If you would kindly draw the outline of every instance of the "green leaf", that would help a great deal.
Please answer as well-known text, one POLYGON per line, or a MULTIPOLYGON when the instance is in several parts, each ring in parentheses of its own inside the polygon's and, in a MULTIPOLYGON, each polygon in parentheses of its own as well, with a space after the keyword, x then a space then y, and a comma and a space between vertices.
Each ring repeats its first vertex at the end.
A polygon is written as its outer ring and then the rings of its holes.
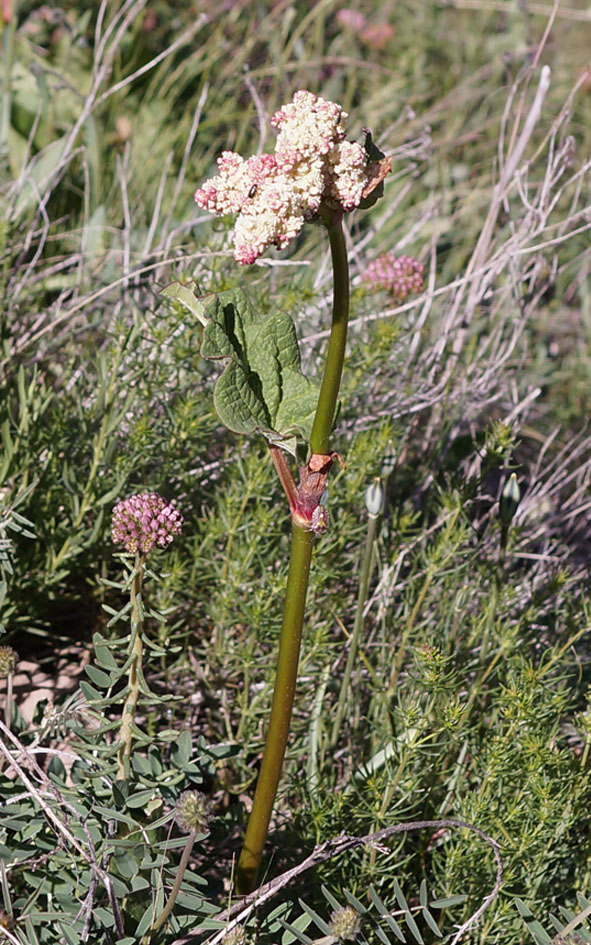
POLYGON ((110 650, 103 636, 98 632, 93 635, 93 641, 96 663, 104 669, 110 670, 117 669, 117 662, 110 650))
MULTIPOLYGON (((390 938, 389 940, 384 931, 377 925, 374 931, 376 935, 379 939, 385 945, 391 945, 390 938)), ((400 941, 407 942, 403 935, 400 941)))
POLYGON ((63 781, 65 780, 66 776, 66 770, 60 758, 56 756, 52 756, 49 763, 48 767, 48 771, 52 774, 56 776, 63 781))
POLYGON ((424 941, 419 930, 417 925, 411 913, 409 911, 405 916, 408 928, 415 938, 419 945, 424 945, 424 941))
POLYGON ((181 890, 178 895, 177 901, 178 905, 195 913, 199 911, 203 904, 203 897, 191 892, 181 890))
POLYGON ((406 940, 403 933, 395 919, 390 915, 388 909, 379 896, 373 885, 370 885, 369 889, 370 897, 374 905, 381 916, 383 916, 387 924, 401 942, 405 942, 406 940))
POLYGON ((310 917, 304 914, 299 916, 292 924, 282 919, 278 919, 281 925, 285 930, 281 940, 282 945, 291 945, 291 942, 298 941, 305 945, 313 945, 313 940, 304 933, 304 929, 308 927, 311 921, 310 917))
POLYGON ((407 941, 399 925, 393 917, 389 915, 385 915, 384 918, 387 924, 390 929, 402 943, 407 941))
POLYGON ((147 804, 154 795, 154 790, 150 789, 138 792, 131 796, 127 800, 127 806, 133 809, 143 807, 147 804))
POLYGON ((24 921, 27 939, 30 945, 39 945, 39 941, 30 915, 24 916, 24 921))
MULTIPOLYGON (((310 919, 314 921, 317 926, 324 935, 329 935, 331 934, 329 925, 324 920, 318 913, 306 904, 303 900, 299 899, 299 904, 310 919)), ((293 924, 298 928, 304 928, 308 926, 303 926, 298 922, 293 924)))
POLYGON ((183 730, 178 737, 176 742, 172 746, 171 753, 173 761, 178 767, 182 767, 190 761, 192 752, 192 739, 189 731, 183 730))
POLYGON ((299 348, 294 323, 289 315, 279 312, 264 314, 255 311, 242 289, 222 292, 207 303, 205 311, 209 320, 204 330, 201 352, 206 359, 225 361, 224 369, 214 388, 214 406, 222 422, 232 431, 246 434, 260 431, 271 442, 280 446, 295 456, 297 437, 309 438, 318 398, 318 388, 301 372, 299 348))
POLYGON ((97 905, 93 910, 93 918, 102 923, 105 927, 110 929, 114 928, 115 923, 113 914, 111 910, 97 905))
POLYGON ((75 929, 59 920, 59 926, 61 930, 63 936, 68 945, 79 945, 80 941, 80 937, 75 929))
POLYGON ((394 878, 393 883, 394 890, 399 907, 407 914, 410 910, 401 888, 396 878, 394 878))
POLYGON ((343 890, 343 894, 347 900, 348 903, 362 916, 367 914, 367 908, 351 893, 347 889, 343 890))
POLYGON ((201 324, 205 326, 207 323, 207 319, 205 315, 205 307, 202 301, 196 297, 190 287, 183 284, 177 281, 170 284, 161 291, 161 294, 166 297, 177 301, 190 311, 201 324))
POLYGON ((94 666, 86 665, 85 671, 95 685, 107 690, 112 684, 110 675, 94 666))
POLYGON ((430 908, 442 909, 451 907, 463 903, 468 898, 467 895, 462 894, 462 895, 446 897, 432 900, 430 903, 430 908))
MULTIPOLYGON (((132 892, 136 892, 148 888, 150 884, 146 878, 140 875, 138 875, 132 878, 131 884, 131 888, 132 892)), ((135 939, 133 941, 135 944, 135 939)))
POLYGON ((93 813, 101 816, 105 818, 105 820, 113 820, 125 824, 130 830, 135 829, 137 825, 131 816, 122 813, 114 809, 102 806, 103 805, 97 805, 93 807, 93 813))
POLYGON ((161 901, 150 905, 144 913, 136 929, 136 941, 140 940, 142 936, 146 933, 151 926, 154 919, 158 914, 159 910, 161 907, 160 903, 161 901))
POLYGON ((32 821, 28 826, 21 831, 20 838, 21 841, 26 841, 38 836, 43 828, 43 824, 39 821, 32 821))
POLYGON ((538 921, 534 917, 528 906, 521 899, 516 899, 515 902, 517 909, 527 925, 529 931, 537 945, 551 945, 551 938, 538 921))
POLYGON ((114 855, 114 863, 120 874, 127 879, 132 879, 139 871, 139 865, 135 857, 130 853, 123 851, 124 852, 119 852, 114 855))
POLYGON ((135 772, 146 777, 150 777, 153 773, 152 766, 148 760, 139 755, 134 755, 132 759, 132 767, 135 772))
POLYGON ((117 807, 123 807, 129 794, 129 783, 126 781, 118 779, 113 782, 112 787, 113 798, 117 807))
POLYGON ((428 909, 425 907, 422 913, 424 919, 426 923, 434 934, 439 937, 442 937, 442 933, 439 928, 434 918, 428 909))
POLYGON ((427 884, 425 879, 423 879, 420 884, 419 897, 419 901, 422 907, 428 907, 428 895, 427 884))
MULTIPOLYGON (((122 881, 119 877, 112 875, 110 878, 115 895, 121 898, 125 897, 129 892, 128 885, 122 881)), ((111 921, 114 925, 114 920, 109 909, 108 913, 111 917, 111 921)), ((98 908, 95 912, 95 915, 98 914, 98 908)))
POLYGON ((325 885, 321 886, 321 891, 327 901, 333 910, 341 909, 341 906, 337 899, 333 896, 325 885))

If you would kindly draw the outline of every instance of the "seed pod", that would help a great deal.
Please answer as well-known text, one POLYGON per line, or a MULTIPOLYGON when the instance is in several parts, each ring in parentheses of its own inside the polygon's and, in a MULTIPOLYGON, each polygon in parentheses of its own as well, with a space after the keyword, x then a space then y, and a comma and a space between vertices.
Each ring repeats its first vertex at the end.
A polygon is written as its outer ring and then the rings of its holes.
POLYGON ((387 446, 382 458, 382 462, 380 471, 380 475, 384 478, 388 478, 394 470, 396 463, 396 453, 392 442, 390 441, 387 446))
POLYGON ((521 497, 521 493, 516 474, 512 473, 508 478, 504 486, 499 503, 499 516, 503 524, 507 526, 510 525, 518 507, 521 497))
POLYGON ((227 932, 222 940, 222 945, 246 945, 247 938, 244 926, 238 924, 232 928, 229 932, 227 932))
POLYGON ((368 513, 371 518, 376 518, 382 513, 384 506, 385 493, 380 478, 376 477, 370 485, 366 488, 365 495, 365 502, 368 513))

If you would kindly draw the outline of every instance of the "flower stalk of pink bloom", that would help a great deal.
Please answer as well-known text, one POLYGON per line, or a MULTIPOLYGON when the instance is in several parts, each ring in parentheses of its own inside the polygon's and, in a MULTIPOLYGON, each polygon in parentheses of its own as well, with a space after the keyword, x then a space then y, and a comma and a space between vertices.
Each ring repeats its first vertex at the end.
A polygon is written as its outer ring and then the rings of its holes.
POLYGON ((123 545, 127 552, 134 553, 136 557, 130 585, 131 660, 128 671, 128 693, 124 702, 118 740, 120 744, 118 755, 118 779, 128 779, 132 744, 132 727, 139 695, 143 656, 144 615, 141 599, 146 556, 156 547, 165 548, 181 533, 183 517, 175 506, 156 493, 133 494, 117 503, 113 509, 111 525, 111 537, 114 543, 123 545))

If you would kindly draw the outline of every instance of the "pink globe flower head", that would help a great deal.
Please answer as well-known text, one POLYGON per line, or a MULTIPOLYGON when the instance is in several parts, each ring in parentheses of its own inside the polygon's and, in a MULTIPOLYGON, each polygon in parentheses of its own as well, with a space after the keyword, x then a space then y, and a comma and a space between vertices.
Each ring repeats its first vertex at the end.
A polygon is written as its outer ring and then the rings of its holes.
POLYGON ((374 291, 387 290, 395 301, 403 302, 412 294, 422 291, 425 272, 424 265, 412 257, 407 255, 396 256, 393 252, 386 252, 370 262, 362 278, 374 291))
POLYGON ((128 552, 146 555, 156 546, 164 548, 174 540, 182 531, 183 517, 174 504, 168 502, 158 494, 153 492, 132 495, 116 504, 112 512, 111 535, 112 541, 116 544, 123 545, 128 552))
POLYGON ((282 249, 299 234, 305 222, 318 220, 321 205, 336 212, 350 212, 376 187, 376 161, 371 162, 363 146, 345 139, 347 114, 336 104, 303 90, 295 93, 292 100, 275 113, 270 123, 279 130, 274 153, 251 157, 246 160, 234 152, 224 150, 217 161, 218 173, 195 192, 195 201, 201 208, 218 215, 237 214, 234 236, 234 258, 241 264, 252 264, 270 245, 282 249))
POLYGON ((393 38, 395 34, 394 28, 388 22, 379 22, 381 23, 370 24, 360 31, 360 40, 375 50, 382 51, 393 38))
POLYGON ((355 11, 349 8, 342 8, 337 11, 336 18, 337 22, 342 26, 357 32, 361 31, 367 24, 366 18, 361 12, 355 11))

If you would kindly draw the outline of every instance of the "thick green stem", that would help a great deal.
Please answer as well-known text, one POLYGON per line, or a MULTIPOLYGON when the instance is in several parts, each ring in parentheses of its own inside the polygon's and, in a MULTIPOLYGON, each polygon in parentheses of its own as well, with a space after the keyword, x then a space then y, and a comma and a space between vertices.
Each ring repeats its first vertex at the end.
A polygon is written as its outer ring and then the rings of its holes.
POLYGON ((117 778, 126 780, 129 776, 129 768, 132 740, 132 725, 139 696, 139 673, 142 667, 143 645, 143 610, 141 606, 141 594, 144 563, 142 557, 138 555, 131 585, 131 620, 132 658, 128 672, 128 679, 129 691, 123 707, 119 738, 121 743, 118 754, 118 767, 117 778))
POLYGON ((349 309, 349 280, 347 255, 344 235, 340 221, 328 227, 334 277, 333 308, 333 317, 325 367, 318 403, 310 439, 311 453, 325 455, 329 453, 330 438, 336 410, 344 361, 347 336, 349 309))
MULTIPOLYGON (((288 578, 273 699, 265 749, 243 847, 236 872, 236 893, 243 896, 254 890, 284 760, 293 706, 314 536, 312 532, 293 524, 288 578)), ((313 454, 328 454, 345 353, 349 306, 349 276, 344 235, 340 220, 328 226, 334 275, 333 316, 325 369, 309 446, 313 454)))
POLYGON ((283 763, 290 725, 296 682, 301 638, 309 573, 314 537, 313 533, 293 525, 290 563, 272 707, 264 754, 243 847, 236 874, 236 891, 240 896, 255 889, 258 870, 272 812, 283 763))

